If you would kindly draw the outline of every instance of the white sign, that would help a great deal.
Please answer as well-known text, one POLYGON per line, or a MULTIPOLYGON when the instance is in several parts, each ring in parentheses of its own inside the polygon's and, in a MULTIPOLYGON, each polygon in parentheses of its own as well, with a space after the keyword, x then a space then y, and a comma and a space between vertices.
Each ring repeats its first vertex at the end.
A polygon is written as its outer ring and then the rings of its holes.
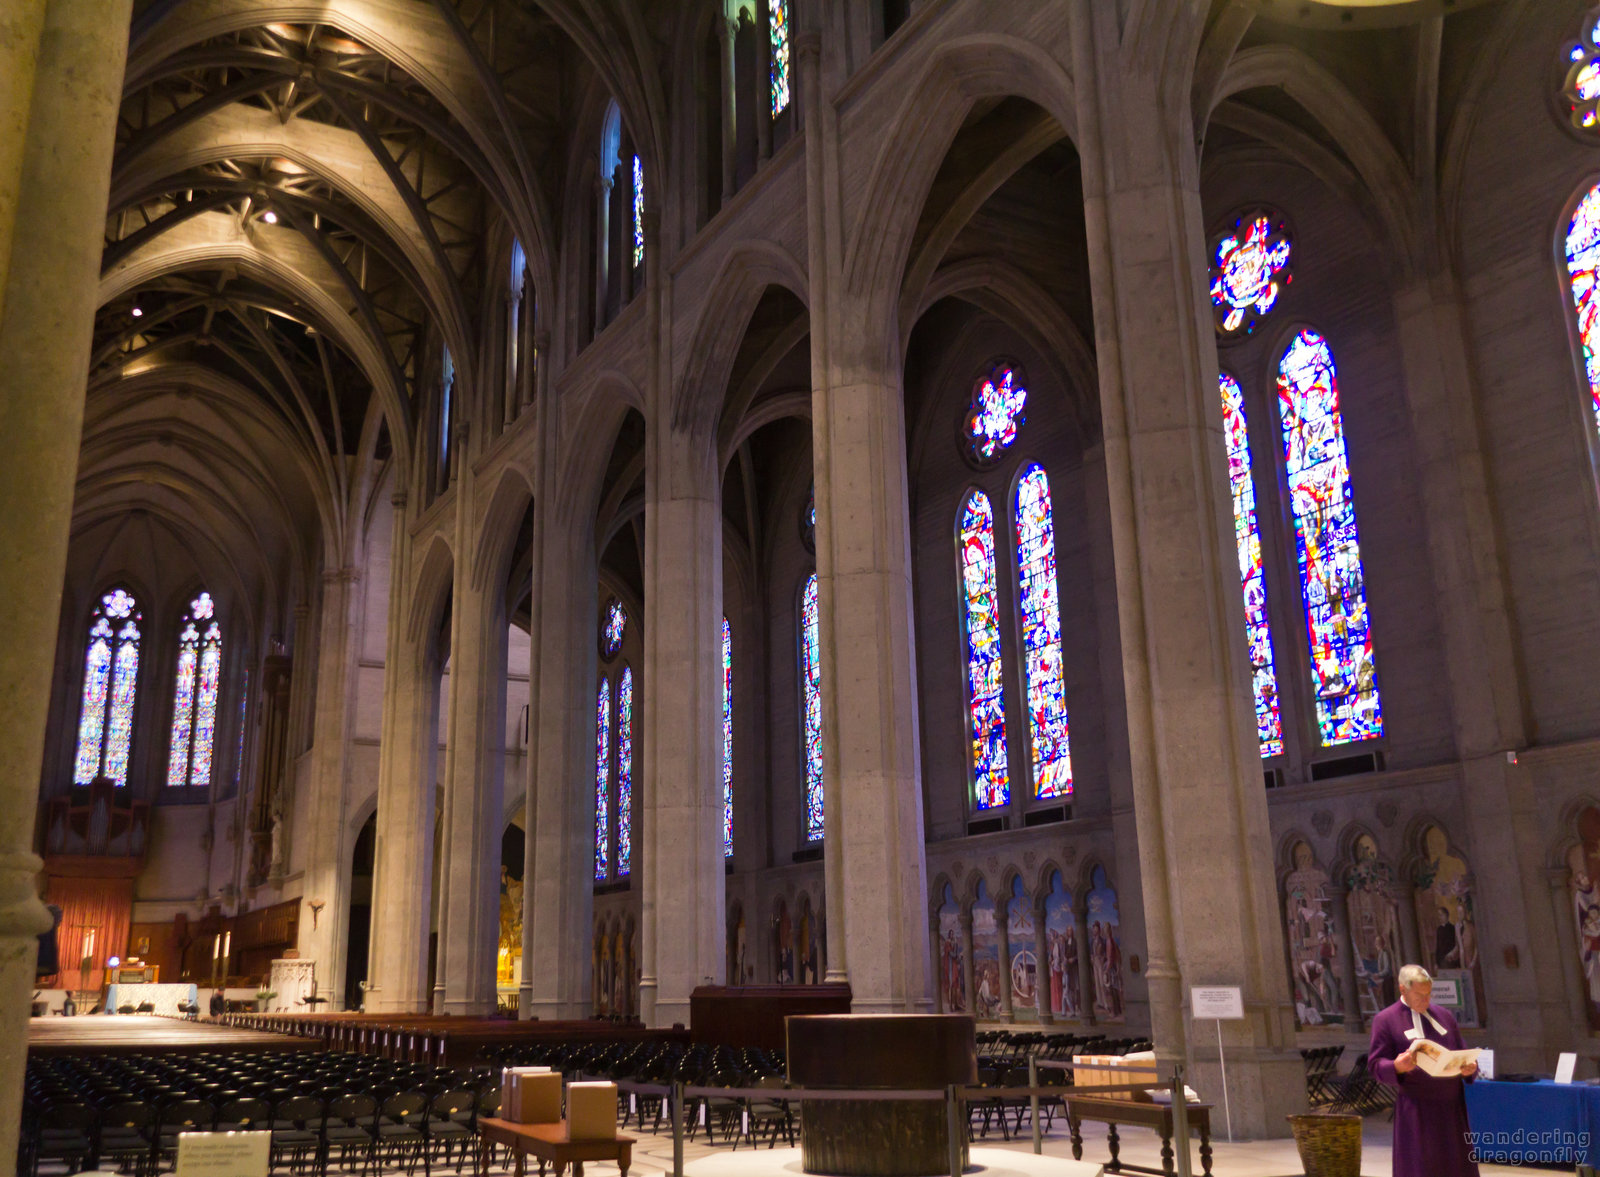
POLYGON ((1461 1005, 1457 980, 1434 978, 1432 987, 1431 998, 1437 1004, 1453 1008, 1461 1005))
POLYGON ((1560 1084, 1570 1084, 1573 1080, 1577 1055, 1573 1053, 1561 1053, 1558 1058, 1558 1064, 1553 1082, 1560 1084))
POLYGON ((1192 1014, 1195 1019, 1237 1020, 1245 1017, 1241 988, 1237 986, 1221 986, 1205 987, 1193 986, 1191 990, 1191 1004, 1192 1014))
POLYGON ((189 1132, 179 1133, 175 1177, 268 1177, 271 1135, 269 1131, 215 1133, 189 1132))
POLYGON ((1494 1079, 1494 1053, 1492 1049, 1485 1048, 1480 1050, 1477 1060, 1479 1077, 1486 1079, 1494 1079))

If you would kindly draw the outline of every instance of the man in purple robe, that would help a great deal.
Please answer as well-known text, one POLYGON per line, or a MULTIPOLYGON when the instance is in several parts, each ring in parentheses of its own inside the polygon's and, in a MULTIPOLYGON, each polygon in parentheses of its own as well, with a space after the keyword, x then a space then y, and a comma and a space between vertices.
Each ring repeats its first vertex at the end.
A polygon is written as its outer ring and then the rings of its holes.
POLYGON ((1477 1075, 1476 1063, 1465 1064, 1460 1077, 1439 1078, 1428 1075, 1417 1064, 1412 1044, 1424 1038, 1452 1051, 1465 1048, 1454 1018, 1448 1010, 1430 1004, 1432 978, 1419 965, 1407 964, 1399 972, 1400 1000, 1379 1012, 1373 1021, 1368 1068, 1378 1081, 1398 1092, 1394 1118, 1393 1177, 1478 1177, 1478 1166, 1472 1161, 1463 1083, 1477 1075))

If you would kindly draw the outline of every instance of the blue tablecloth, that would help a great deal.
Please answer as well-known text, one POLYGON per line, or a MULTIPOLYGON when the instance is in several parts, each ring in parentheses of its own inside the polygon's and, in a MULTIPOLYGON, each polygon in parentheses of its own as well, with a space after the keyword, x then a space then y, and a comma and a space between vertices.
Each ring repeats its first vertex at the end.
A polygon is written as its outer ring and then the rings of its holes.
POLYGON ((1536 1083, 1515 1083, 1480 1080, 1465 1085, 1469 1125, 1477 1146, 1477 1158, 1480 1162, 1600 1165, 1600 1088, 1583 1085, 1558 1085, 1547 1079, 1536 1083))

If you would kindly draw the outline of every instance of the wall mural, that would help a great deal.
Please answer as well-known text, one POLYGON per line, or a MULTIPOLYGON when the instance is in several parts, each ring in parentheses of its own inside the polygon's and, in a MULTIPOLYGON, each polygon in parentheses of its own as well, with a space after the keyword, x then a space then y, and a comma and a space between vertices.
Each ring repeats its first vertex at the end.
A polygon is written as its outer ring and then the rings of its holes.
POLYGON ((1075 920, 1071 895, 1066 889, 1061 875, 1058 870, 1051 875, 1049 892, 1045 900, 1045 951, 1048 980, 1048 1008, 1056 1019, 1082 1017, 1080 972, 1075 920))
POLYGON ((1038 969, 1033 901, 1026 895, 1022 879, 1013 878, 1012 897, 1008 902, 1007 935, 1013 1015, 1016 1022, 1035 1022, 1039 1020, 1038 997, 1038 969))
POLYGON ((730 985, 742 985, 750 982, 752 968, 747 955, 747 930, 742 905, 735 902, 730 909, 727 943, 726 983, 730 985))
POLYGON ((793 984, 795 979, 795 961, 793 927, 785 901, 778 899, 773 927, 774 965, 774 978, 777 984, 793 984))
POLYGON ((1395 975, 1404 959, 1399 930, 1399 911, 1391 869, 1379 859, 1377 844, 1370 835, 1362 834, 1356 841, 1354 849, 1355 861, 1347 878, 1347 908, 1358 984, 1357 993, 1364 1024, 1370 1025, 1371 1018, 1399 998, 1395 975))
POLYGON ((1342 1026, 1345 1017, 1341 964, 1327 875, 1316 863, 1313 849, 1302 840, 1294 845, 1291 852, 1293 867, 1284 882, 1286 936, 1298 1027, 1342 1026))
POLYGON ((1471 874, 1465 860, 1451 852, 1448 835, 1438 825, 1430 825, 1422 834, 1423 855, 1413 878, 1422 962, 1438 982, 1454 982, 1456 1001, 1449 1001, 1449 985, 1435 984, 1433 1001, 1451 1010, 1462 1027, 1481 1027, 1487 1022, 1471 874))
POLYGON ((981 1020, 995 1020, 1000 1016, 1002 997, 999 958, 999 939, 996 904, 988 894, 986 883, 980 880, 975 901, 972 907, 972 935, 974 1002, 974 1015, 981 1020))
POLYGON ((803 984, 817 984, 820 978, 820 968, 819 937, 816 917, 813 913, 808 895, 802 894, 800 902, 800 911, 796 944, 796 982, 803 984))
POLYGON ((1577 928, 1579 960, 1583 976, 1585 1005, 1591 1030, 1600 1031, 1600 809, 1590 806, 1578 813, 1576 824, 1580 841, 1568 854, 1573 908, 1577 928))
POLYGON ((943 890, 943 902, 938 912, 938 945, 940 1006, 943 1013, 965 1013, 968 1009, 965 985, 965 953, 959 908, 950 885, 946 884, 943 890))
POLYGON ((1091 876, 1091 889, 1087 897, 1090 956, 1094 981, 1094 1014, 1099 1021, 1121 1022, 1124 1016, 1123 978, 1121 968, 1120 923, 1115 890, 1110 886, 1105 868, 1096 865, 1091 876))

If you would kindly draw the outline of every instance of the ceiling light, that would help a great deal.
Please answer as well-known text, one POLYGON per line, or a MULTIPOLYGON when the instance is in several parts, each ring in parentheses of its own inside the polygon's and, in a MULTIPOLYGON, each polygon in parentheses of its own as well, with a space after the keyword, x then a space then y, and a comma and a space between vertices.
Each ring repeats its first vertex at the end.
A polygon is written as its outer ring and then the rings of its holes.
POLYGON ((143 312, 139 306, 136 305, 132 307, 131 313, 133 317, 137 318, 142 316, 143 312))
POLYGON ((276 213, 270 209, 263 213, 262 220, 269 224, 276 224, 278 219, 276 213))

